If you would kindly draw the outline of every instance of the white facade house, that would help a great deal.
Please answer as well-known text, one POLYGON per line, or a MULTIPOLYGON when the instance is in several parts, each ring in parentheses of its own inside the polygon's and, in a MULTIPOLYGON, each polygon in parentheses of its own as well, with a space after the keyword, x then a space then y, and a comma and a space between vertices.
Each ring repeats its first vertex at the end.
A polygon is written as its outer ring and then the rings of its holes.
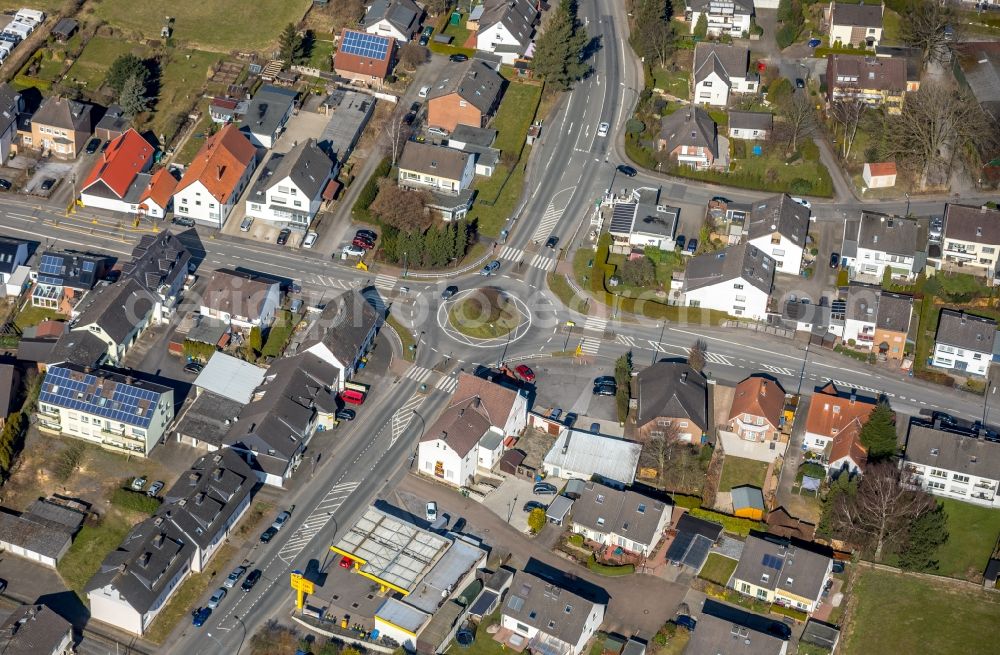
POLYGON ((754 203, 745 222, 745 230, 748 242, 770 256, 775 262, 775 271, 795 275, 800 274, 811 214, 810 209, 793 200, 786 194, 780 194, 754 203))
POLYGON ((234 124, 228 124, 207 140, 186 170, 175 190, 173 198, 174 211, 179 216, 188 217, 204 225, 221 229, 243 191, 246 187, 256 167, 256 149, 234 124))
POLYGON ((333 163, 312 138, 298 144, 289 152, 284 154, 274 153, 267 162, 253 187, 246 197, 246 214, 267 221, 277 227, 286 227, 302 232, 307 230, 323 202, 322 194, 335 171, 333 163))
POLYGON ((515 575, 502 609, 501 626, 521 637, 521 643, 527 642, 529 651, 537 653, 558 653, 562 655, 580 655, 588 642, 596 633, 604 619, 606 605, 593 602, 570 591, 556 586, 543 579, 525 571, 518 571, 515 575))
POLYGON ((852 280, 864 275, 866 281, 880 283, 887 267, 894 279, 913 280, 925 267, 927 238, 923 236, 916 220, 876 212, 863 211, 859 221, 845 221, 844 241, 841 250, 841 266, 850 269, 852 280))
POLYGON ((768 302, 773 284, 775 264, 773 259, 755 246, 746 243, 717 252, 697 256, 689 260, 682 289, 684 305, 717 310, 735 316, 763 320, 767 313, 768 302))
POLYGON ((535 28, 539 13, 534 2, 530 0, 486 0, 476 33, 476 49, 500 56, 504 64, 511 65, 518 59, 530 55, 535 28))
POLYGON ((219 269, 213 273, 201 297, 200 315, 219 320, 236 328, 246 330, 254 328, 267 329, 273 322, 281 303, 280 282, 275 279, 248 272, 225 269, 219 269))
POLYGON ((988 435, 955 427, 944 427, 914 419, 910 422, 905 449, 901 465, 907 482, 919 486, 929 493, 987 507, 1000 507, 1000 497, 996 493, 1000 482, 1000 442, 988 435))
POLYGON ((8 161, 14 139, 17 133, 17 116, 23 109, 24 105, 21 95, 8 84, 0 84, 0 161, 8 161))
POLYGON ((856 284, 851 284, 848 289, 844 328, 842 337, 845 342, 852 342, 866 346, 872 346, 874 339, 880 293, 880 289, 874 285, 856 284))
POLYGON ((151 176, 147 174, 153 162, 155 149, 137 132, 131 128, 110 142, 105 151, 99 154, 88 176, 82 184, 80 199, 86 207, 105 209, 125 213, 136 214, 141 200, 150 183, 151 176))
POLYGON ((829 41, 831 45, 875 47, 880 44, 883 31, 883 24, 884 4, 877 5, 871 4, 852 4, 833 0, 827 12, 827 19, 829 26, 829 41))
POLYGON ((365 15, 362 21, 362 25, 366 32, 392 38, 401 43, 405 43, 411 39, 419 26, 423 10, 412 0, 375 0, 371 4, 367 5, 365 15))
POLYGON ((948 309, 942 309, 940 313, 932 362, 933 366, 956 371, 963 374, 978 376, 987 376, 993 355, 993 348, 997 327, 995 320, 948 309))
POLYGON ((622 549, 629 553, 646 555, 653 554, 671 520, 671 506, 631 491, 625 491, 589 481, 573 504, 572 512, 571 531, 597 543, 622 549))
POLYGON ((475 176, 475 155, 459 150, 413 141, 407 141, 398 162, 398 182, 400 186, 453 195, 459 194, 470 186, 475 176))
POLYGON ((715 37, 725 35, 737 38, 748 36, 751 26, 751 19, 754 14, 754 3, 750 0, 687 0, 685 10, 685 20, 690 23, 690 33, 694 33, 700 18, 704 13, 707 23, 707 35, 715 37))
POLYGON ((729 102, 731 93, 755 93, 758 88, 758 78, 756 72, 749 69, 750 53, 748 48, 741 46, 701 42, 696 45, 694 58, 692 78, 694 103, 725 107, 729 102))
POLYGON ((335 385, 338 392, 344 390, 347 382, 353 377, 374 343, 376 336, 384 321, 384 316, 378 312, 366 296, 356 291, 350 291, 329 301, 300 345, 301 351, 310 353, 336 368, 339 372, 335 385))

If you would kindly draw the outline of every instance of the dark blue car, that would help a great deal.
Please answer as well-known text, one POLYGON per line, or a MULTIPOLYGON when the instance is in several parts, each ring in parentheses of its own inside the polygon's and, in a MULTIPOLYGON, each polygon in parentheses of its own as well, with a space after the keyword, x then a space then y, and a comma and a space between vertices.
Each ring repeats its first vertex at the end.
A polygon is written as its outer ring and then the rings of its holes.
POLYGON ((212 608, 204 607, 197 610, 193 613, 193 618, 192 623, 194 627, 202 627, 212 613, 212 608))

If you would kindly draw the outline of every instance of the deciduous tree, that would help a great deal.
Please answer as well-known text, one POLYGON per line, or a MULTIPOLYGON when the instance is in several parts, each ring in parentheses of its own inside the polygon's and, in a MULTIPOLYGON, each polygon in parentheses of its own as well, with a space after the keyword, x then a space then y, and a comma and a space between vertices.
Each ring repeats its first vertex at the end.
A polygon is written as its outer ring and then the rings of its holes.
POLYGON ((831 103, 830 115, 843 130, 843 137, 841 141, 842 154, 845 159, 849 157, 857 135, 859 125, 865 113, 867 106, 861 99, 851 99, 845 98, 831 103))
POLYGON ((382 133, 384 142, 389 153, 392 166, 396 165, 404 147, 412 132, 411 127, 405 123, 403 116, 396 118, 392 118, 386 122, 382 133))
MULTIPOLYGON (((378 195, 370 208, 371 212, 380 218, 384 223, 396 227, 405 233, 426 229, 431 222, 425 211, 427 196, 423 191, 401 189, 393 179, 385 178, 380 182, 378 195)), ((414 249, 414 254, 421 251, 414 249)))
POLYGON ((631 383, 632 371, 633 365, 631 352, 627 352, 619 357, 616 361, 615 368, 615 377, 617 388, 617 393, 616 400, 619 422, 624 423, 628 417, 631 383))
POLYGON ((667 426, 659 426, 652 431, 649 439, 643 443, 640 453, 640 466, 644 468, 654 468, 657 472, 657 479, 661 484, 664 482, 672 462, 679 456, 680 449, 686 447, 685 443, 681 441, 678 428, 674 424, 667 426))
POLYGON ((704 368, 706 362, 707 344, 703 339, 697 339, 692 346, 688 354, 687 362, 690 367, 696 371, 701 372, 704 368))
POLYGON ((584 50, 588 42, 587 32, 578 19, 576 4, 571 0, 560 0, 541 36, 537 39, 535 55, 532 61, 536 74, 558 91, 569 89, 573 83, 583 77, 589 69, 589 64, 583 61, 584 50))
POLYGON ((429 52, 427 48, 420 45, 418 41, 410 40, 400 49, 400 60, 408 69, 414 69, 426 62, 429 56, 429 52))
POLYGON ((926 67, 930 63, 942 63, 948 60, 951 43, 957 41, 959 36, 954 30, 960 30, 963 23, 960 19, 954 5, 933 0, 911 0, 902 14, 900 25, 900 38, 904 43, 921 51, 922 66, 926 67), (946 28, 951 30, 950 35, 946 28))
POLYGON ((544 509, 536 508, 531 510, 528 517, 528 526, 533 534, 537 534, 544 528, 546 521, 546 513, 544 509))
POLYGON ((674 34, 670 24, 671 4, 662 0, 637 0, 633 6, 634 22, 632 33, 632 43, 635 51, 651 65, 662 65, 674 48, 674 34))
POLYGON ((620 270, 620 275, 624 283, 633 286, 647 286, 655 282, 655 266, 653 262, 645 257, 625 261, 620 270))
POLYGON ((812 102, 805 92, 795 92, 778 106, 782 120, 778 124, 779 132, 787 143, 789 152, 797 152, 799 140, 812 136, 816 128, 815 113, 812 102))

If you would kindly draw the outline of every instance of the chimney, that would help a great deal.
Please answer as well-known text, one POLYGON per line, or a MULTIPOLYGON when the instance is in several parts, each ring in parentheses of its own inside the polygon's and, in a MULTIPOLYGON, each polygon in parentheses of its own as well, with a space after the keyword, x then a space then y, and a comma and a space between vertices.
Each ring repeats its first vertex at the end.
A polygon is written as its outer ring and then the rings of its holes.
POLYGON ((478 408, 481 406, 481 399, 479 395, 475 395, 473 402, 473 407, 478 408))
POLYGON ((217 175, 219 180, 222 180, 225 170, 225 165, 220 165, 219 167, 218 165, 218 170, 217 175))
POLYGON ((441 440, 446 441, 447 439, 448 434, 446 431, 442 431, 441 434, 441 440))
POLYGON ((767 381, 763 379, 760 389, 760 396, 762 397, 766 397, 767 389, 767 381))

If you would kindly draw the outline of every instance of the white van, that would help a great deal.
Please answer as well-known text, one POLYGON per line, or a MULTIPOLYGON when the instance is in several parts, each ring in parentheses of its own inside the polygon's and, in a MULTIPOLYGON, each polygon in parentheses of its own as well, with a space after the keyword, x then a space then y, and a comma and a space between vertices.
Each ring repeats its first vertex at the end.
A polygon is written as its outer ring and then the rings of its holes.
POLYGON ((422 98, 426 98, 430 92, 431 88, 430 86, 424 86, 422 87, 421 87, 418 93, 418 97, 422 98))

